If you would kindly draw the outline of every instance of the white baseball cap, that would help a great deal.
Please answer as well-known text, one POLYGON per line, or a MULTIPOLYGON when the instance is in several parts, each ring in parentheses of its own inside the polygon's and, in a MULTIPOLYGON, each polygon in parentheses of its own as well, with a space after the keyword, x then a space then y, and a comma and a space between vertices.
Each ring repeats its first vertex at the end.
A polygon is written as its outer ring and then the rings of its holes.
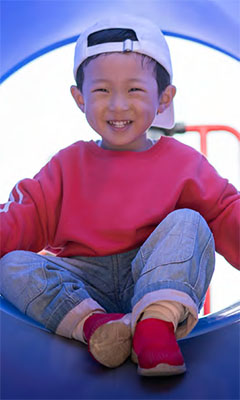
MULTIPOLYGON (((172 82, 172 67, 170 53, 167 43, 163 34, 160 29, 156 24, 145 18, 125 15, 121 15, 112 16, 102 19, 81 33, 77 41, 75 49, 74 62, 74 66, 73 73, 76 81, 77 71, 82 62, 89 57, 103 53, 112 52, 129 52, 131 51, 146 55, 154 59, 166 69, 170 76, 170 82, 172 82), (138 40, 127 39, 121 42, 114 42, 102 43, 95 45, 88 45, 88 36, 96 32, 107 29, 115 29, 117 28, 130 29, 134 31, 138 40)), ((157 114, 152 124, 152 126, 160 127, 169 129, 174 126, 174 115, 173 102, 171 102, 170 106, 164 110, 164 112, 157 114)))

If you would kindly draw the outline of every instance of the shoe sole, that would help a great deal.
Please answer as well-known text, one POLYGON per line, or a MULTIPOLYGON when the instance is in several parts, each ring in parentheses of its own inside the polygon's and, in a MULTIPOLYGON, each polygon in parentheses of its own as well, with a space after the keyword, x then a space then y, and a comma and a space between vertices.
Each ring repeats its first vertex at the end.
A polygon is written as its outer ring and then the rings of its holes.
POLYGON ((125 323, 124 318, 120 320, 114 321, 104 324, 97 329, 90 338, 89 345, 90 352, 97 361, 107 367, 112 368, 118 367, 120 365, 130 356, 131 352, 131 332, 130 323, 125 323))
MULTIPOLYGON (((166 376, 177 375, 182 374, 186 372, 186 366, 185 364, 177 366, 173 366, 168 364, 165 364, 161 363, 163 364, 158 364, 156 367, 147 369, 143 368, 142 368, 138 365, 138 374, 144 376, 166 376)), ((132 353, 131 358, 134 363, 138 364, 138 362, 137 356, 133 349, 132 348, 132 353)))
POLYGON ((156 367, 148 369, 140 368, 142 367, 138 366, 138 374, 144 376, 165 376, 178 375, 182 374, 186 372, 186 368, 185 364, 178 366, 174 366, 167 364, 160 364, 156 366, 156 367))

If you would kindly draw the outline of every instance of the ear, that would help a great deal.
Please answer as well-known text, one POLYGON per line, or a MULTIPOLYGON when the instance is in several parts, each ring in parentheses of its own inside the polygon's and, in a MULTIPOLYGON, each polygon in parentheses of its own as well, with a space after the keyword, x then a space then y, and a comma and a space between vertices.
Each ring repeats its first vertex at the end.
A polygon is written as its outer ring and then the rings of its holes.
POLYGON ((82 94, 78 88, 77 86, 72 85, 70 89, 72 95, 78 107, 80 108, 83 113, 85 112, 85 108, 84 99, 82 94))
POLYGON ((164 91, 161 95, 158 109, 157 113, 162 113, 171 103, 176 93, 176 87, 172 85, 168 85, 164 91))

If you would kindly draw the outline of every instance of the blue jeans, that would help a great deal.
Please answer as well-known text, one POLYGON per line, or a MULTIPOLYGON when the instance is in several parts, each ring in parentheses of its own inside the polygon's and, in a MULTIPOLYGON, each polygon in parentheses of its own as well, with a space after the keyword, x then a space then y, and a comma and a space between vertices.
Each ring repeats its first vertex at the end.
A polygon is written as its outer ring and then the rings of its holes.
POLYGON ((156 228, 141 247, 124 253, 101 257, 81 257, 61 258, 53 256, 44 256, 27 251, 14 251, 5 255, 0 261, 1 285, 1 294, 24 313, 38 321, 55 333, 60 323, 67 314, 76 307, 87 302, 92 299, 109 313, 132 313, 135 323, 144 309, 150 304, 163 300, 173 300, 182 303, 189 312, 188 327, 184 330, 182 336, 188 333, 195 324, 214 270, 215 252, 213 236, 206 222, 197 212, 187 209, 171 212, 156 228))

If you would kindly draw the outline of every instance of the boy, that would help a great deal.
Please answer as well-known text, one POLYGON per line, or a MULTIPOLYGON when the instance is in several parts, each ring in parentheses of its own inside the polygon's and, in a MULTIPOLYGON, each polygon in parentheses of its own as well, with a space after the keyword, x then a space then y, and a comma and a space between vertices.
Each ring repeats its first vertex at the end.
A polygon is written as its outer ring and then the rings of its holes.
POLYGON ((181 374, 187 369, 176 339, 187 335, 195 325, 214 269, 215 240, 216 248, 234 267, 239 268, 240 196, 236 189, 220 176, 201 154, 171 138, 162 137, 156 144, 147 139, 146 131, 153 124, 166 128, 173 127, 173 100, 176 90, 172 83, 172 71, 169 50, 160 29, 149 21, 134 17, 119 16, 101 21, 88 29, 80 36, 75 48, 74 75, 78 86, 71 86, 71 92, 78 106, 85 115, 90 125, 103 139, 97 143, 80 141, 59 152, 33 179, 26 179, 18 183, 12 191, 9 202, 1 206, 1 293, 23 312, 39 321, 55 333, 87 343, 91 355, 106 367, 118 367, 132 354, 132 360, 138 364, 138 373, 144 375, 166 375, 181 374), (44 248, 53 252, 54 256, 36 254, 44 248))

